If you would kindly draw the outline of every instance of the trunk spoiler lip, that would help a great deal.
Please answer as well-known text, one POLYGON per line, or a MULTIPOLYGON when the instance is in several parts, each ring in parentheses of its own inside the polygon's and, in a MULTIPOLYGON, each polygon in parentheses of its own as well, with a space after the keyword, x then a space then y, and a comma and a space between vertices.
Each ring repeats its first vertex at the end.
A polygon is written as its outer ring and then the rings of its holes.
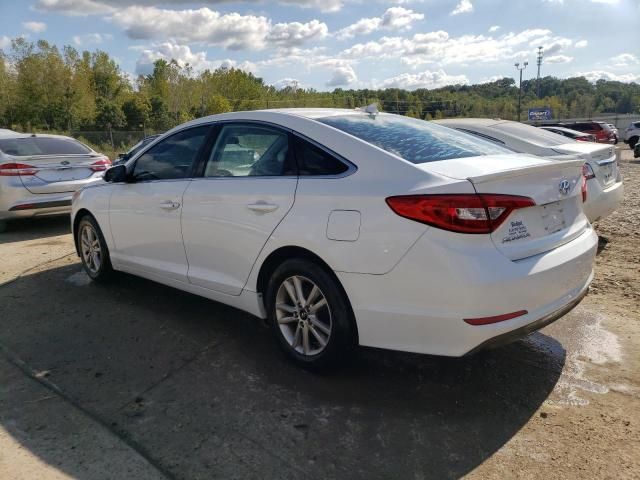
POLYGON ((91 152, 84 154, 57 154, 35 155, 21 156, 5 154, 5 156, 14 159, 18 160, 22 162, 30 160, 41 160, 61 158, 71 158, 75 159, 88 158, 96 158, 106 156, 106 155, 95 152, 91 152))
POLYGON ((521 176, 546 170, 552 165, 553 167, 568 168, 574 167, 580 169, 585 162, 583 159, 573 159, 569 160, 556 161, 511 169, 507 169, 482 175, 470 176, 465 179, 474 184, 478 184, 501 178, 511 178, 521 176))

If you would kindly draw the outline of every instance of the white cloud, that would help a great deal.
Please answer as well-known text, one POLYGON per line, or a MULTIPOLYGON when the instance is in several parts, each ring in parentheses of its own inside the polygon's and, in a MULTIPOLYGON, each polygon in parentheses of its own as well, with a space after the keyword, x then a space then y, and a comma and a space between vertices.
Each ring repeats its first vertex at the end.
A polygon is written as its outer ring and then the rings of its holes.
POLYGON ((272 26, 266 38, 270 44, 278 46, 291 47, 298 46, 310 40, 316 40, 321 39, 327 36, 328 29, 326 24, 317 20, 313 20, 307 23, 292 22, 290 23, 279 23, 272 26))
POLYGON ((491 33, 497 32, 500 28, 500 26, 496 25, 492 26, 487 30, 491 33))
POLYGON ((469 79, 464 75, 449 75, 440 69, 435 71, 431 71, 427 70, 420 73, 404 73, 387 79, 381 82, 376 86, 379 88, 400 88, 410 90, 425 88, 430 88, 430 89, 443 87, 448 85, 465 84, 470 84, 469 79))
POLYGON ((284 78, 270 84, 275 87, 277 90, 281 90, 288 87, 298 88, 302 88, 299 81, 297 79, 291 78, 284 78))
POLYGON ((524 59, 534 55, 532 45, 546 45, 552 53, 556 54, 566 47, 571 45, 572 41, 563 37, 553 36, 551 30, 541 29, 529 29, 516 33, 512 32, 498 36, 482 35, 464 35, 452 38, 446 31, 436 31, 416 34, 411 37, 383 37, 376 41, 355 44, 342 52, 341 57, 351 59, 373 58, 380 59, 400 59, 404 63, 415 67, 424 64, 463 64, 471 62, 493 63, 524 59))
POLYGON ((43 22, 33 21, 22 22, 23 29, 24 28, 27 30, 35 33, 39 33, 44 32, 47 28, 47 24, 43 22))
POLYGON ((452 12, 451 11, 451 15, 456 15, 464 13, 471 13, 474 9, 474 8, 470 0, 461 0, 456 6, 452 12))
POLYGON ((213 70, 220 67, 231 68, 238 68, 246 71, 253 72, 257 71, 256 65, 250 62, 246 62, 238 63, 237 61, 229 59, 219 60, 208 60, 206 51, 193 52, 189 46, 176 44, 169 42, 164 42, 142 51, 136 63, 136 74, 147 74, 153 72, 153 63, 158 60, 162 59, 168 61, 175 60, 182 67, 189 65, 196 72, 200 72, 208 69, 213 70))
POLYGON ((393 31, 399 31, 411 29, 414 22, 424 19, 424 14, 417 13, 412 10, 401 7, 391 7, 385 11, 381 17, 363 18, 356 22, 338 31, 336 35, 338 39, 347 39, 352 38, 357 35, 365 35, 381 29, 393 31))
POLYGON ((328 29, 325 23, 315 20, 305 23, 296 22, 272 24, 268 17, 233 13, 223 14, 205 7, 198 9, 166 10, 153 7, 133 6, 114 12, 110 18, 112 22, 123 28, 128 37, 135 39, 167 38, 180 43, 200 43, 235 50, 247 49, 258 50, 271 46, 291 48, 310 40, 317 40, 327 36, 328 29))
POLYGON ((640 63, 639 59, 635 55, 628 53, 623 53, 612 57, 613 65, 617 67, 622 67, 634 65, 640 63))
POLYGON ((72 37, 74 44, 78 46, 83 46, 91 44, 101 44, 112 39, 114 35, 110 34, 94 33, 89 33, 91 34, 77 35, 72 37))
MULTIPOLYGON (((132 6, 131 0, 37 0, 35 6, 35 10, 60 13, 67 15, 78 16, 84 16, 98 14, 108 14, 132 6)), ((303 8, 314 8, 326 12, 332 12, 339 11, 343 6, 343 0, 279 0, 278 3, 285 5, 295 6, 303 8)), ((196 3, 191 0, 137 0, 134 5, 141 6, 175 5, 186 4, 190 5, 196 3)), ((232 3, 232 0, 205 0, 199 3, 207 5, 217 5, 227 3, 232 3)), ((260 0, 246 0, 247 3, 260 3, 260 0)))
POLYGON ((11 46, 11 38, 10 38, 6 36, 1 36, 0 39, 0 49, 2 49, 7 48, 11 46))
POLYGON ((616 74, 611 72, 599 70, 600 71, 592 71, 576 73, 575 76, 583 76, 592 82, 596 82, 596 81, 601 79, 613 81, 618 81, 626 83, 635 82, 640 82, 640 74, 625 73, 627 74, 616 74))
POLYGON ((574 57, 563 55, 554 55, 556 56, 551 56, 548 57, 543 60, 547 63, 555 64, 566 63, 572 62, 574 59, 574 57))
POLYGON ((346 86, 355 82, 358 80, 356 73, 350 63, 344 60, 338 59, 327 59, 315 64, 322 67, 328 67, 331 73, 331 77, 325 84, 330 87, 346 86))
POLYGON ((574 45, 575 48, 584 48, 588 46, 588 41, 586 40, 581 40, 577 42, 574 45))

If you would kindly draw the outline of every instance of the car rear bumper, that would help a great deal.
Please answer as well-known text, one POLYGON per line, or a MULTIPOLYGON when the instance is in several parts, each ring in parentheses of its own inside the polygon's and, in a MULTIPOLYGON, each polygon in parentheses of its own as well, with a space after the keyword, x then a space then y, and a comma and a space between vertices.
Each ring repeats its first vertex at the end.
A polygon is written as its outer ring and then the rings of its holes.
POLYGON ((582 207, 589 221, 594 222, 611 214, 617 209, 623 198, 624 194, 624 188, 622 180, 616 182, 605 188, 601 186, 597 179, 590 179, 587 184, 587 200, 582 207))
POLYGON ((460 236, 452 242, 450 233, 430 228, 392 271, 385 275, 366 275, 336 272, 351 301, 356 320, 361 345, 420 353, 450 356, 462 356, 497 338, 520 337, 556 319, 578 303, 587 291, 593 276, 593 264, 597 247, 597 236, 590 226, 577 238, 548 252, 513 262, 497 251, 491 242, 474 235, 460 236), (462 319, 488 317, 527 310, 526 315, 487 325, 470 325, 462 319))

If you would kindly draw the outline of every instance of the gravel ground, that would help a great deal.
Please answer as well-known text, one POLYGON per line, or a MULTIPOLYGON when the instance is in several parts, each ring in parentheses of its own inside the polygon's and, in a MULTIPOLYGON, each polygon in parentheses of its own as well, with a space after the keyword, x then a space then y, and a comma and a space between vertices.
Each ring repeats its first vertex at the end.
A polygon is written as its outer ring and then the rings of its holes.
POLYGON ((640 166, 626 147, 620 150, 626 194, 620 210, 596 226, 602 240, 593 288, 581 304, 561 320, 519 342, 468 358, 449 359, 364 349, 355 364, 332 376, 311 375, 288 364, 277 352, 265 327, 243 312, 124 274, 113 286, 96 286, 80 270, 66 219, 21 223, 0 237, 0 417, 0 479, 219 478, 520 478, 640 478, 640 251, 640 166))

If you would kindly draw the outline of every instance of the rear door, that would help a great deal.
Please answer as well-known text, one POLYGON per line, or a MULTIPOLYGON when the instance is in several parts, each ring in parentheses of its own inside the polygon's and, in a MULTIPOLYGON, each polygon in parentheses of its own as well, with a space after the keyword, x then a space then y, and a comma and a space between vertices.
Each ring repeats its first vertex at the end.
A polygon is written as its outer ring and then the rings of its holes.
POLYGON ((207 135, 211 128, 208 124, 182 130, 162 140, 138 157, 131 169, 131 183, 113 184, 110 200, 110 224, 115 248, 111 254, 115 261, 147 272, 187 283, 187 262, 182 239, 180 220, 182 209, 183 194, 192 178, 192 169, 205 146, 207 135))
POLYGON ((109 164, 108 158, 103 155, 95 153, 87 147, 71 138, 59 137, 46 137, 31 136, 27 137, 16 137, 0 139, 0 149, 16 162, 30 166, 29 175, 21 175, 21 180, 23 184, 31 193, 42 194, 73 192, 87 179, 97 172, 105 170, 109 164))
POLYGON ((184 194, 182 218, 182 233, 189 266, 188 277, 191 283, 209 289, 233 295, 239 295, 261 250, 271 234, 293 205, 297 181, 289 133, 275 127, 254 123, 231 122, 221 125, 211 153, 204 166, 202 178, 194 178, 184 194))

